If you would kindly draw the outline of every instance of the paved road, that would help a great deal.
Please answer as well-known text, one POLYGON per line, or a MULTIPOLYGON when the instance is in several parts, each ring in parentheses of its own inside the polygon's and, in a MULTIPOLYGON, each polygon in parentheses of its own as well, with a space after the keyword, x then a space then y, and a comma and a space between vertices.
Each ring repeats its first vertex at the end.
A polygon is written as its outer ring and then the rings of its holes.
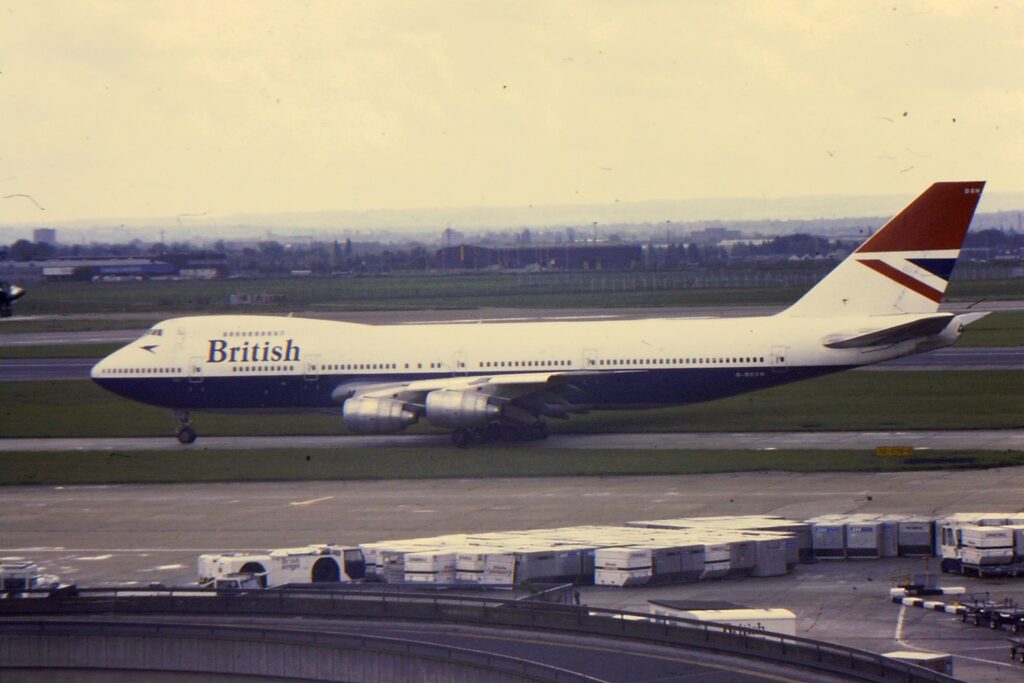
MULTIPOLYGON (((860 369, 866 371, 919 370, 1004 370, 1024 369, 1024 347, 970 348, 960 348, 952 347, 900 359, 860 369)), ((91 368, 99 359, 0 359, 0 381, 27 381, 44 380, 51 381, 87 379, 91 368)))
MULTIPOLYGON (((531 444, 540 448, 597 450, 604 449, 691 450, 698 449, 787 450, 791 449, 852 450, 873 449, 880 446, 904 446, 922 450, 1024 450, 1024 429, 891 432, 884 431, 862 432, 772 432, 591 434, 554 435, 544 441, 531 444)), ((0 438, 0 452, 151 451, 190 451, 200 453, 204 450, 315 449, 395 448, 451 445, 447 435, 324 436, 202 436, 194 445, 180 445, 169 432, 167 437, 105 438, 0 438)))

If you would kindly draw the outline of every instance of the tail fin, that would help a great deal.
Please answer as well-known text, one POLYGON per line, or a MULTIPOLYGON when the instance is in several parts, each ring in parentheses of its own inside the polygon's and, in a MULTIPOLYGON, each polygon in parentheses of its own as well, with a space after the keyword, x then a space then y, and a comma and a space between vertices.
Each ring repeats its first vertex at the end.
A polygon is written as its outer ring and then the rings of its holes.
POLYGON ((934 313, 946 288, 985 183, 981 181, 935 183, 870 238, 782 315, 809 317, 847 315, 885 315, 907 313, 934 313))

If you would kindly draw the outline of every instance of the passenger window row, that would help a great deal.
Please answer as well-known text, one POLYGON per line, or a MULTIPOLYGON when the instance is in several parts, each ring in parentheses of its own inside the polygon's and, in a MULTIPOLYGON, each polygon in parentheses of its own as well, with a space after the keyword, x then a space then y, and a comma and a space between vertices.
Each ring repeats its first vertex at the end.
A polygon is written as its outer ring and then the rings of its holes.
POLYGON ((182 368, 103 368, 101 374, 124 375, 151 374, 178 374, 182 373, 182 368))
POLYGON ((601 366, 659 365, 687 365, 731 363, 736 364, 743 363, 748 364, 764 362, 764 357, 714 357, 708 358, 701 357, 697 358, 669 358, 647 359, 602 359, 597 362, 601 366))
POLYGON ((227 331, 222 333, 222 336, 227 337, 274 337, 285 336, 285 331, 227 331))

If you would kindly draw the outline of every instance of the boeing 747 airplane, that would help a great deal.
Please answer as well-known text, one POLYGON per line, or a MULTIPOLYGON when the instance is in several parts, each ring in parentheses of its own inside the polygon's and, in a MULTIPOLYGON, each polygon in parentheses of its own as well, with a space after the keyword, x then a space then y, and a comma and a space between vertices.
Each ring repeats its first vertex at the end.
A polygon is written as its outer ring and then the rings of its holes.
POLYGON ((564 418, 593 409, 644 408, 707 401, 845 370, 951 345, 980 313, 959 315, 937 311, 985 183, 946 182, 933 184, 788 309, 771 316, 736 318, 679 318, 612 321, 569 321, 475 324, 370 325, 288 317, 220 315, 175 318, 154 325, 143 337, 96 363, 90 374, 99 385, 126 398, 174 410, 179 422, 177 437, 184 444, 197 438, 188 414, 195 410, 338 410, 348 431, 366 434, 396 433, 421 420, 449 430, 458 446, 497 440, 545 438, 547 418, 564 418))

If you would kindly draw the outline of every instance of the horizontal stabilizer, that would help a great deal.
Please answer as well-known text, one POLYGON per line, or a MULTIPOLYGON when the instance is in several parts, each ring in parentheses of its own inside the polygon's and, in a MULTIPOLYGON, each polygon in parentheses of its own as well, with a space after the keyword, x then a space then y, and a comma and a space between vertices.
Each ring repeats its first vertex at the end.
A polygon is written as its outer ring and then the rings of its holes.
POLYGON ((916 338, 938 334, 944 330, 954 318, 953 313, 943 313, 880 329, 868 331, 860 331, 852 336, 846 335, 834 335, 825 339, 823 343, 827 347, 837 349, 860 348, 890 345, 916 338))

